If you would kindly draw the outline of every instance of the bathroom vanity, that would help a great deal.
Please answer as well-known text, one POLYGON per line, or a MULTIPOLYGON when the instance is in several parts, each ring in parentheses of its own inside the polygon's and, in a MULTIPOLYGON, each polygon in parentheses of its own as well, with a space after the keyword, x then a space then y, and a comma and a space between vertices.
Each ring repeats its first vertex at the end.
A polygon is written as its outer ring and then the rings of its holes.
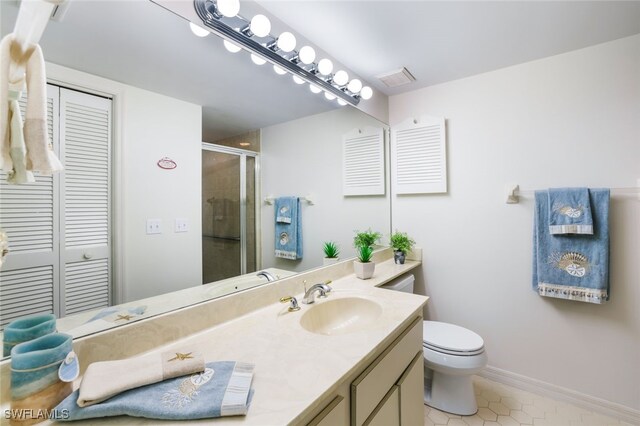
MULTIPOLYGON (((75 340, 74 345, 84 370, 89 362, 126 358, 144 353, 172 351, 188 346, 199 348, 207 361, 241 361, 255 364, 253 384, 254 394, 247 416, 200 420, 212 424, 274 425, 295 424, 328 425, 405 425, 421 424, 423 419, 422 309, 428 298, 377 287, 420 265, 419 261, 408 260, 404 265, 394 265, 391 250, 383 250, 377 257, 376 273, 371 280, 360 280, 353 275, 350 261, 318 269, 225 298, 217 299, 109 331, 75 340), (303 286, 332 279, 330 295, 310 305, 301 304, 300 311, 288 312, 288 305, 279 301, 280 297, 292 295, 302 301, 303 286)), ((99 421, 111 424, 154 424, 153 420, 128 417, 114 417, 99 421)), ((6 361, 2 366, 4 388, 8 367, 6 361)), ((3 408, 9 406, 3 389, 3 408)), ((96 424, 95 420, 75 424, 96 424)))

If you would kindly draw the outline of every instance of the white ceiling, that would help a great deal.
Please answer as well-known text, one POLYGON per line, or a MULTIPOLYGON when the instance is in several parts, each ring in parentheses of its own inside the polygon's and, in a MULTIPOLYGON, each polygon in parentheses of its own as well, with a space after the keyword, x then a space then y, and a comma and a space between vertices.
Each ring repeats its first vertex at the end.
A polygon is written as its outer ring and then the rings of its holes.
POLYGON ((392 95, 586 47, 640 33, 640 1, 377 1, 307 1, 257 0, 261 5, 343 63, 384 93, 392 95), (393 89, 387 88, 374 77, 402 67, 408 68, 417 80, 411 84, 393 89))
MULTIPOLYGON (((389 95, 460 78, 640 33, 640 1, 499 2, 364 1, 286 1, 260 0, 259 5, 242 1, 241 12, 265 7, 277 22, 278 31, 290 27, 374 86, 389 95), (375 75, 406 66, 418 80, 398 89, 388 89, 375 80, 375 75)), ((306 87, 294 85, 288 76, 278 76, 267 66, 255 67, 245 52, 232 55, 221 47, 221 41, 213 36, 202 39, 195 37, 181 18, 146 0, 72 0, 63 22, 50 22, 41 41, 46 60, 198 104, 203 106, 203 134, 206 140, 213 140, 335 108, 320 96, 311 94, 306 87)), ((0 0, 1 28, 3 36, 12 29, 17 12, 16 1, 0 0)))

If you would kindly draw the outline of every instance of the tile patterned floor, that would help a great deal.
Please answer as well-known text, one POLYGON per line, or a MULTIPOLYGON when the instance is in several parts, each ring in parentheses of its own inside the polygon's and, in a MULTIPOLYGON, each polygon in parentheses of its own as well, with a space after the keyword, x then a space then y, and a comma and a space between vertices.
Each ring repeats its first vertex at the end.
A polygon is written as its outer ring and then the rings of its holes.
POLYGON ((522 425, 545 426, 634 426, 622 421, 586 410, 576 406, 495 382, 478 376, 474 376, 474 386, 479 409, 474 416, 460 416, 447 413, 425 406, 424 412, 425 426, 518 426, 522 425))

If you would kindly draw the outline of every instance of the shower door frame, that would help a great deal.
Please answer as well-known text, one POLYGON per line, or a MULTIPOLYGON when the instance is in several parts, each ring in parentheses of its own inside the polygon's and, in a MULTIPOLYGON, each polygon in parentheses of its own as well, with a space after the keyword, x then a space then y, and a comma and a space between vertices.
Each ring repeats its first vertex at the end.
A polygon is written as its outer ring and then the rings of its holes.
POLYGON ((256 271, 260 269, 261 265, 261 257, 259 254, 261 249, 260 232, 260 210, 259 197, 260 199, 259 187, 260 156, 258 152, 203 142, 202 145, 202 150, 227 154, 238 156, 240 160, 240 243, 240 274, 243 275, 247 273, 247 190, 247 157, 254 157, 254 188, 255 198, 254 202, 255 214, 255 255, 254 253, 256 271))

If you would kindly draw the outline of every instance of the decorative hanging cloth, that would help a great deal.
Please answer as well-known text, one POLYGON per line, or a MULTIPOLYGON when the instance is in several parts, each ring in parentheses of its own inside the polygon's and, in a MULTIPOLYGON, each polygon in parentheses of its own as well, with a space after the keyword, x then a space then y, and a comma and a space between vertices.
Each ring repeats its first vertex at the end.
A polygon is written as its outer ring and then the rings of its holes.
POLYGON ((0 115, 0 167, 9 173, 8 182, 13 183, 25 183, 34 181, 31 171, 37 171, 46 174, 62 170, 63 166, 54 153, 47 131, 47 108, 45 64, 41 48, 36 44, 23 51, 19 43, 15 41, 13 34, 7 34, 0 43, 0 115), (27 104, 24 123, 23 125, 18 102, 26 87, 27 93, 27 104))

